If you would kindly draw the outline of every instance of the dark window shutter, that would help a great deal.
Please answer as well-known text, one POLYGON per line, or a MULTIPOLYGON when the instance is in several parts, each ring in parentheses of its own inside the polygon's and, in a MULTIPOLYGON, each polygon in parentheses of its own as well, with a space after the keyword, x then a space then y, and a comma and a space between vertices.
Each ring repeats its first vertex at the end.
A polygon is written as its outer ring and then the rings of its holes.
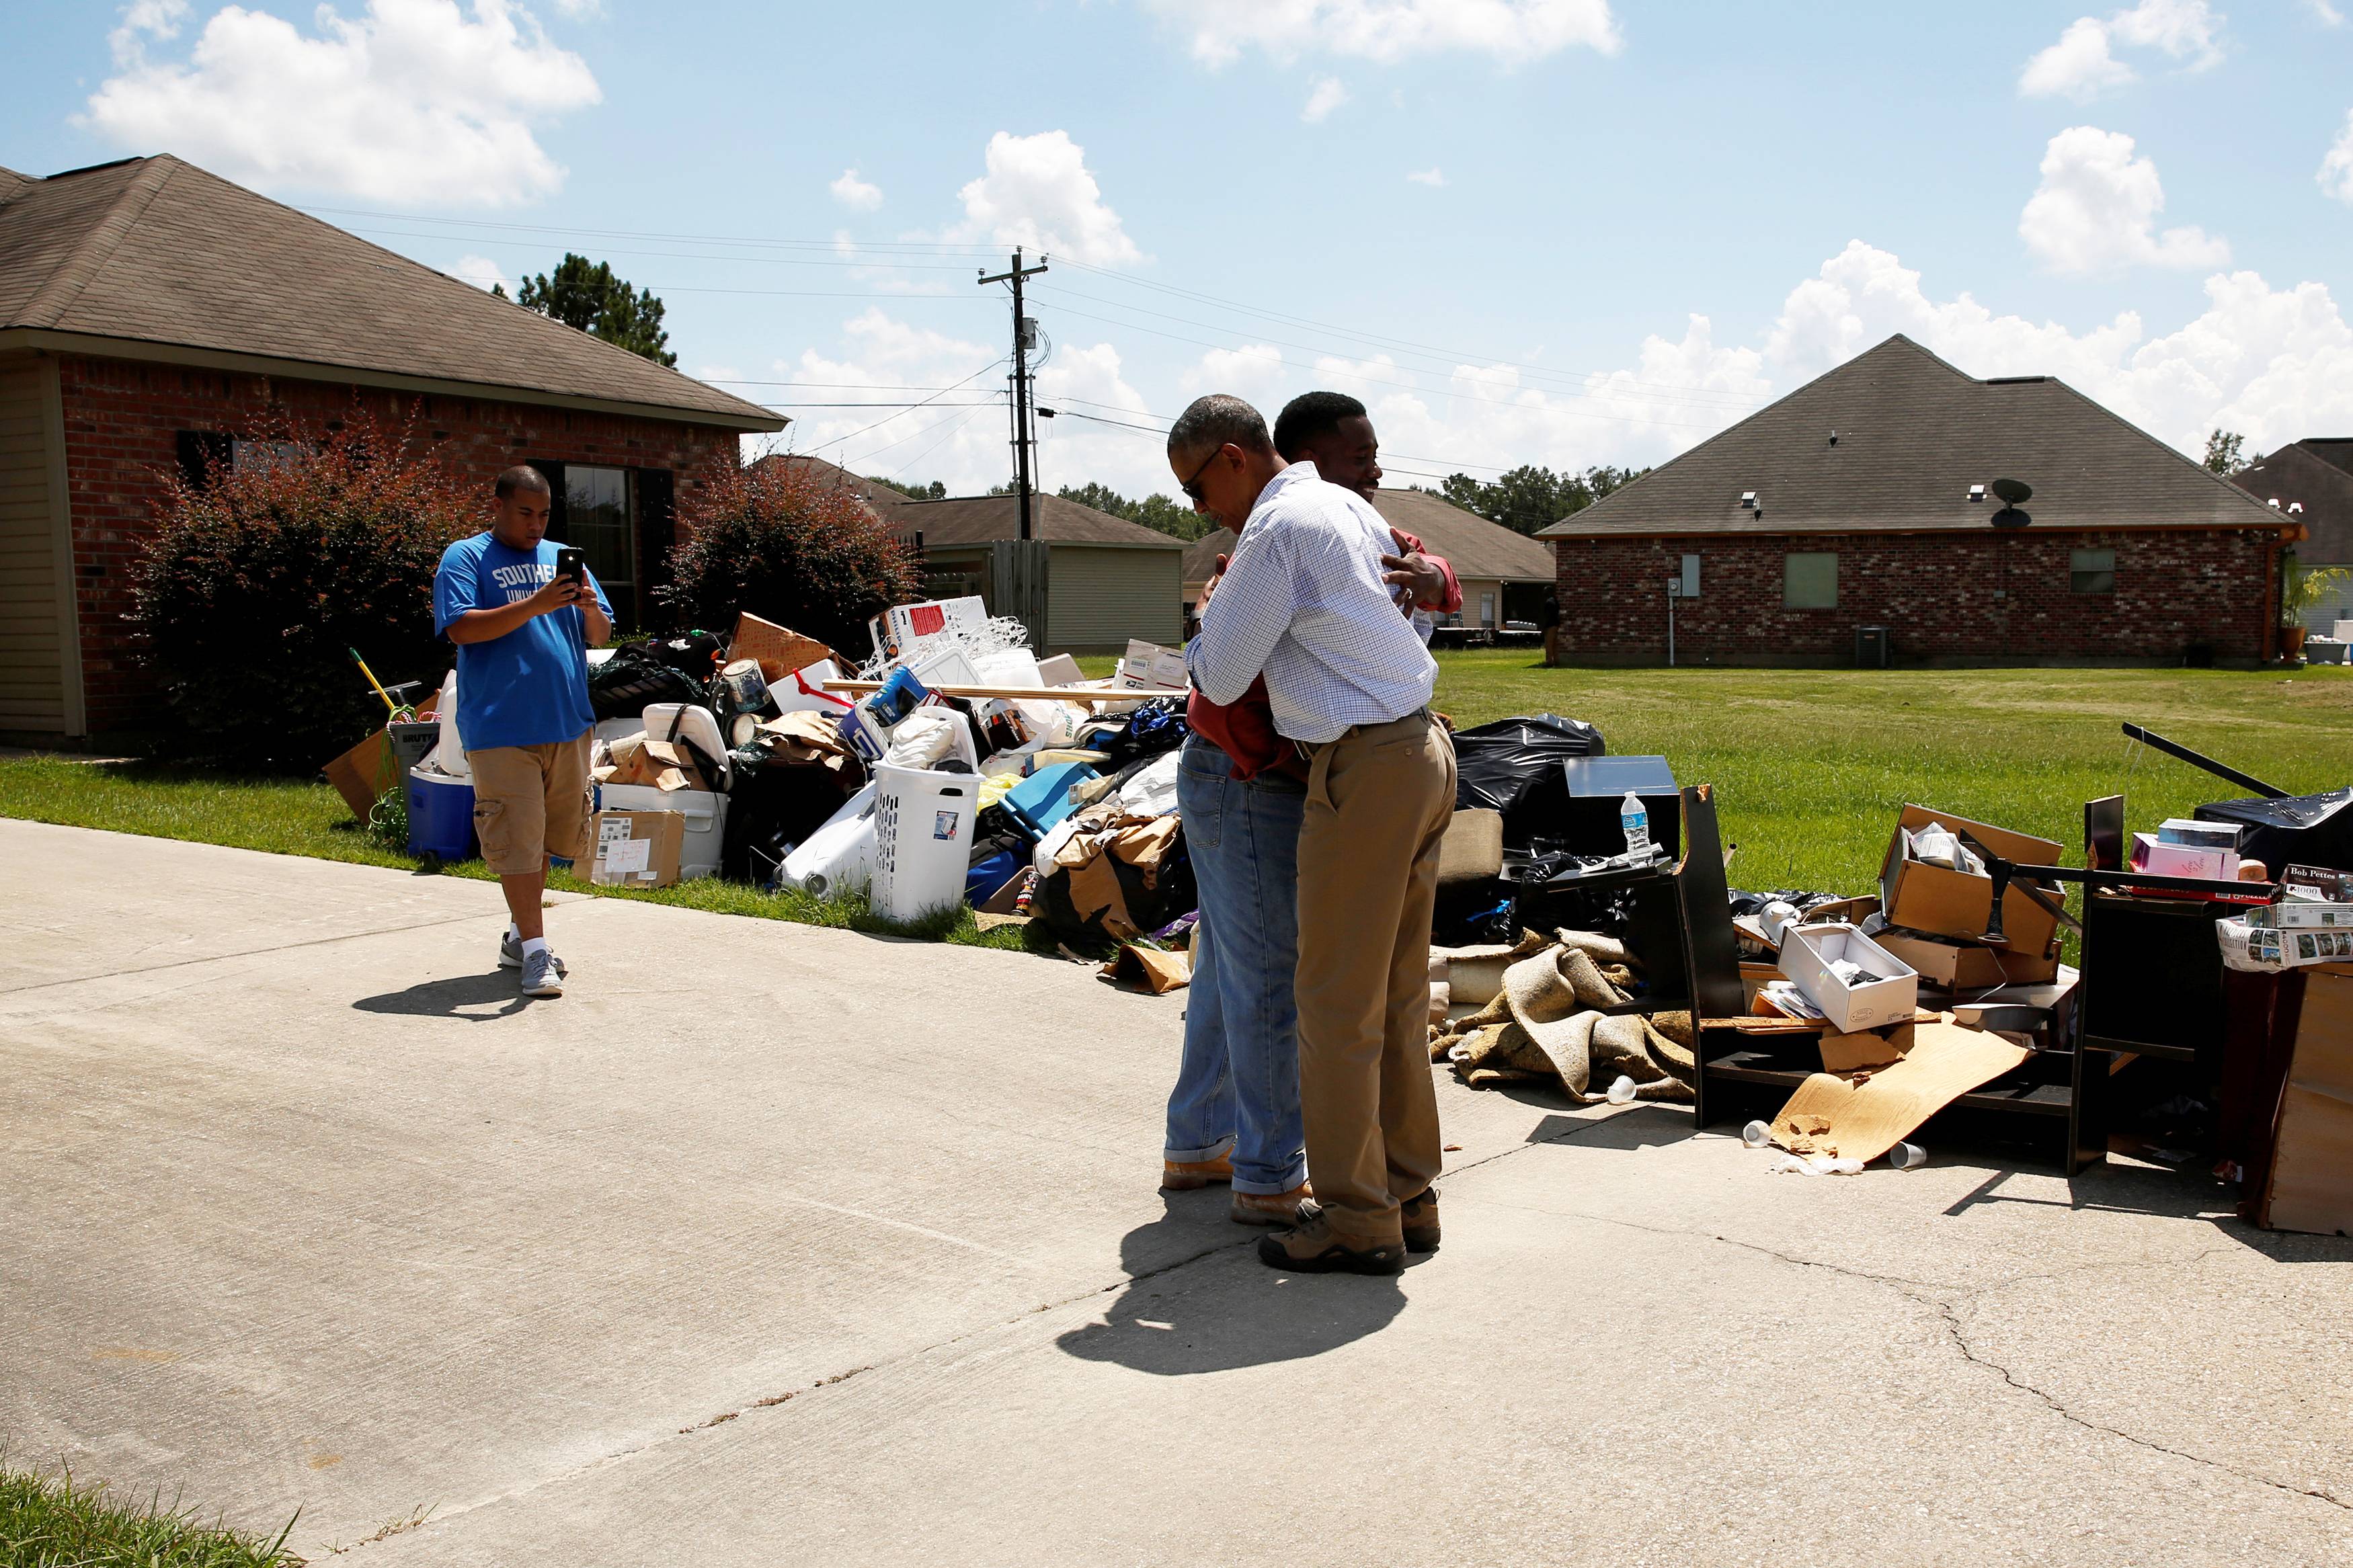
POLYGON ((183 479, 193 489, 199 490, 208 488, 214 478, 229 470, 234 457, 234 437, 223 433, 184 430, 176 433, 176 452, 178 467, 183 479))
POLYGON ((527 465, 536 469, 548 480, 552 491, 548 531, 551 537, 562 542, 566 518, 565 463, 560 460, 543 459, 531 459, 527 465))
POLYGON ((670 582, 670 553, 676 542, 674 477, 672 470, 662 468, 639 468, 633 470, 636 496, 640 616, 648 629, 667 626, 667 616, 653 592, 670 582))

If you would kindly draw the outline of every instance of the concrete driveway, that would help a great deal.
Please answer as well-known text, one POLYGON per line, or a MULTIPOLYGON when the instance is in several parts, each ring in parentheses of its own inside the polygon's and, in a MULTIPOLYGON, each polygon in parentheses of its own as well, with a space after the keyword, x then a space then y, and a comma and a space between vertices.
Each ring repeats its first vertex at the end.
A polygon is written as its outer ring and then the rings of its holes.
POLYGON ((1452 1153, 1443 1251, 1394 1280, 1287 1279, 1259 1267, 1217 1193, 1160 1196, 1155 1163, 1184 1000, 1119 994, 1080 966, 599 900, 567 900, 550 916, 575 979, 565 999, 522 1005, 492 963, 497 896, 489 885, 0 821, 11 890, 0 922, 0 1447, 273 1531, 300 1509, 292 1546, 388 1564, 1949 1563, 2329 1563, 2353 1555, 2353 1242, 2251 1232, 2214 1185, 2128 1166, 2068 1182, 1939 1155, 1923 1171, 1818 1181, 1767 1176, 1761 1157, 1664 1108, 1610 1114, 1440 1085, 1452 1153))

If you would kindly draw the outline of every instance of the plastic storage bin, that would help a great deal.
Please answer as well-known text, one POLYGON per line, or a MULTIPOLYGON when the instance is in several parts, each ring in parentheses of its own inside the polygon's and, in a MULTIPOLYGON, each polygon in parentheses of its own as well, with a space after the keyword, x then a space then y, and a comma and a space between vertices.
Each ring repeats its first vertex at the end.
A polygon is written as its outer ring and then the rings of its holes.
POLYGON ((411 768, 406 791, 409 823, 408 852, 415 855, 433 855, 445 861, 459 861, 473 858, 477 851, 473 824, 474 790, 470 781, 411 768))
POLYGON ((651 740, 670 740, 673 722, 683 708, 684 718, 677 722, 678 739, 693 744, 720 769, 721 792, 664 791, 651 785, 596 785, 596 809, 678 811, 684 818, 681 870, 681 881, 719 873, 728 803, 724 791, 733 777, 727 749, 714 713, 700 706, 666 703, 650 705, 642 711, 642 727, 651 740))
POLYGON ((1041 837, 1073 811, 1069 791, 1078 784, 1097 776, 1094 768, 1083 763, 1064 763, 1040 768, 1006 794, 1002 803, 1007 813, 1034 836, 1041 837))
POLYGON ((964 900, 976 806, 976 776, 878 764, 874 771, 876 835, 871 894, 872 909, 886 919, 909 921, 964 900))

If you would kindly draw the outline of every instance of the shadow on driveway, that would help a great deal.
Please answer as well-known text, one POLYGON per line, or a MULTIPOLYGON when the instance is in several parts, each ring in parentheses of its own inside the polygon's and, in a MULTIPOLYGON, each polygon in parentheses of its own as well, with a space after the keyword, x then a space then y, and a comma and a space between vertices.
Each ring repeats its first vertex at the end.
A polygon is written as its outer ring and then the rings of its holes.
POLYGON ((516 976, 501 968, 486 974, 468 975, 419 983, 405 989, 363 998, 351 1005, 357 1010, 384 1015, 445 1017, 473 1021, 490 1021, 515 1015, 530 1005, 531 999, 518 994, 516 976))
MULTIPOLYGON (((1132 1279, 1107 1310, 1108 1322, 1087 1325, 1061 1335, 1056 1343, 1070 1355, 1173 1377, 1313 1357, 1377 1332, 1398 1316, 1406 1299, 1396 1278, 1285 1274, 1260 1265, 1250 1249, 1262 1231, 1229 1225, 1235 1240, 1186 1259, 1187 1263, 1233 1254, 1233 1262, 1181 1280, 1167 1258, 1203 1231, 1198 1221, 1172 1204, 1169 1213, 1122 1238, 1122 1263, 1131 1272, 1154 1270, 1132 1279)), ((1212 1190, 1220 1208, 1227 1200, 1224 1188, 1212 1190)), ((1187 1200, 1187 1210, 1207 1205, 1187 1200)))

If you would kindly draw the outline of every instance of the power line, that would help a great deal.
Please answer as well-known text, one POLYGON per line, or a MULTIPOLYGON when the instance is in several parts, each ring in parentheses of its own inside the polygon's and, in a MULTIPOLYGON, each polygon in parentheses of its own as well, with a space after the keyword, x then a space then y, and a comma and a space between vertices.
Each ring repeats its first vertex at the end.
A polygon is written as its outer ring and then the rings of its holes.
MULTIPOLYGON (((894 419, 904 416, 903 410, 844 436, 832 438, 810 449, 810 456, 827 447, 839 445, 853 439, 894 419)), ((1004 363, 1005 359, 1001 357, 991 362, 943 391, 938 396, 957 389, 1004 363)), ((923 406, 934 400, 927 399, 922 403, 904 405, 908 408, 923 406)))

